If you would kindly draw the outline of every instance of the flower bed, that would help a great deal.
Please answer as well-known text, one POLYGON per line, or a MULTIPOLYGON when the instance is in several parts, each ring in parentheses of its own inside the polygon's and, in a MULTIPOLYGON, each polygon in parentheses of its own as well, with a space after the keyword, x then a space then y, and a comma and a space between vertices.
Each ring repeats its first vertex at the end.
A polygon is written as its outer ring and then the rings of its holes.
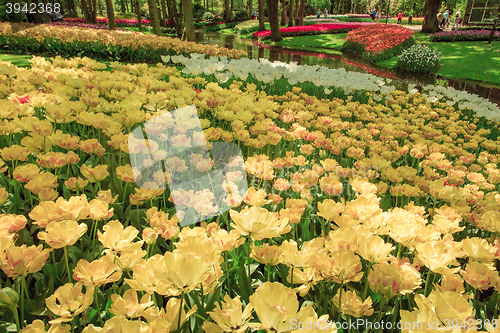
MULTIPOLYGON (((90 29, 98 29, 109 30, 109 26, 104 24, 91 24, 72 21, 65 21, 61 22, 53 22, 48 25, 50 25, 54 26, 71 27, 76 27, 90 29)), ((117 31, 125 31, 125 30, 118 28, 114 29, 117 31)))
MULTIPOLYGON (((155 332, 159 331, 214 332, 257 329, 282 332, 295 331, 295 323, 310 327, 326 321, 332 333, 358 319, 407 327, 419 322, 438 331, 447 330, 446 321, 456 319, 491 329, 498 325, 499 256, 500 185, 498 126, 454 103, 465 94, 442 88, 423 87, 430 95, 381 88, 341 99, 325 94, 323 86, 304 82, 292 87, 281 80, 265 86, 249 77, 239 80, 231 75, 225 83, 216 84, 218 69, 226 65, 235 72, 246 65, 247 59, 229 62, 192 56, 191 61, 212 74, 201 76, 182 75, 173 67, 113 64, 114 72, 101 72, 103 65, 87 59, 34 59, 29 71, 0 63, 2 117, 0 137, 1 269, 3 320, 17 331, 29 324, 24 332, 155 332), (211 147, 231 142, 242 151, 245 160, 231 159, 224 170, 243 164, 242 172, 224 172, 224 180, 211 185, 223 192, 229 209, 199 225, 182 226, 189 215, 177 213, 173 202, 194 211, 207 212, 215 199, 211 191, 188 195, 168 189, 139 188, 134 182, 151 177, 148 170, 133 170, 131 163, 146 154, 145 165, 166 159, 162 170, 153 177, 161 182, 187 170, 195 176, 215 161, 198 154, 180 154, 164 159, 163 141, 184 148, 188 134, 199 127, 195 120, 172 110, 195 104, 200 130, 192 142, 209 141, 211 147), (240 197, 232 192, 244 181, 250 189, 240 197)), ((298 80, 314 69, 297 66, 291 76, 298 80)), ((265 67, 268 83, 276 74, 265 67)), ((365 327, 355 327, 351 332, 363 332, 365 327)), ((329 73, 315 70, 317 78, 329 73)))
MULTIPOLYGON (((137 19, 115 19, 115 24, 120 25, 130 26, 134 26, 138 24, 138 23, 137 19)), ((83 18, 64 18, 64 21, 68 22, 72 22, 85 23, 85 19, 83 18)), ((97 18, 97 23, 100 24, 108 24, 108 19, 106 18, 97 18)), ((150 20, 148 19, 141 19, 141 23, 146 25, 150 25, 150 20)), ((167 25, 171 23, 167 21, 167 25)))
POLYGON ((397 25, 376 24, 369 25, 353 30, 346 35, 343 50, 349 53, 360 56, 372 62, 377 62, 385 60, 397 55, 404 49, 414 44, 413 36, 414 34, 412 30, 397 25))
POLYGON ((171 38, 124 31, 114 31, 44 25, 39 25, 34 28, 13 34, 0 35, 0 48, 4 48, 12 52, 18 52, 26 54, 55 54, 67 56, 86 55, 98 59, 114 60, 135 62, 160 63, 162 55, 187 54, 194 52, 213 55, 227 56, 231 58, 241 57, 246 52, 237 50, 230 50, 213 45, 203 45, 171 38))
MULTIPOLYGON (((431 42, 442 42, 465 41, 482 41, 489 40, 491 34, 491 30, 475 30, 460 30, 444 31, 435 33, 428 36, 431 42)), ((500 31, 496 31, 494 35, 494 40, 500 40, 500 31)))
MULTIPOLYGON (((317 24, 302 26, 295 26, 291 27, 281 28, 280 31, 283 37, 313 35, 335 33, 342 33, 350 31, 363 25, 363 23, 352 24, 342 23, 320 23, 322 24, 317 24)), ((262 40, 271 38, 271 31, 269 30, 254 33, 253 36, 255 36, 262 40)))

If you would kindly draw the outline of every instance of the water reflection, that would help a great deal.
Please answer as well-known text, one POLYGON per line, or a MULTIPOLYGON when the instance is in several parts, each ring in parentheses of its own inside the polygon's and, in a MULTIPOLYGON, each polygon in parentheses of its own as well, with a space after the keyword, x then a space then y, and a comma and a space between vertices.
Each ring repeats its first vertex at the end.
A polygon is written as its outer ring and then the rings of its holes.
MULTIPOLYGON (((259 43, 257 40, 241 39, 231 34, 222 34, 214 32, 205 32, 197 31, 195 34, 197 43, 208 44, 215 44, 230 49, 236 49, 246 51, 249 59, 256 59, 263 58, 273 61, 279 61, 289 63, 293 61, 300 65, 318 65, 336 69, 345 68, 346 70, 366 73, 396 79, 404 87, 410 84, 422 85, 435 84, 435 79, 429 76, 402 74, 368 63, 356 58, 350 58, 340 54, 324 54, 320 52, 293 50, 271 45, 259 43)), ((448 79, 448 84, 458 90, 466 90, 467 92, 476 94, 500 105, 500 88, 491 87, 474 83, 448 79)))

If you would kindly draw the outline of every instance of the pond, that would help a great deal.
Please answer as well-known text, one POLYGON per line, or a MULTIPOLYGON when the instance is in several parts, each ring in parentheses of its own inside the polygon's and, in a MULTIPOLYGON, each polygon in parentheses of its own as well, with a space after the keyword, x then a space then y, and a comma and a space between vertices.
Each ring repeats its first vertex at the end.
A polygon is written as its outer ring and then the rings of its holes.
MULTIPOLYGON (((246 51, 249 59, 256 59, 263 58, 273 61, 278 61, 287 63, 296 62, 300 65, 318 65, 336 69, 343 68, 347 70, 361 72, 396 79, 403 88, 410 84, 414 84, 418 86, 424 85, 435 84, 435 79, 427 76, 417 75, 401 74, 395 71, 368 63, 356 58, 351 58, 341 54, 326 54, 319 52, 296 50, 260 43, 256 40, 238 38, 237 36, 229 34, 223 34, 215 32, 206 32, 196 31, 196 43, 218 45, 230 49, 236 49, 246 51)), ((477 82, 447 79, 448 85, 453 87, 458 90, 463 90, 489 99, 490 101, 500 105, 500 88, 477 83, 477 82)))

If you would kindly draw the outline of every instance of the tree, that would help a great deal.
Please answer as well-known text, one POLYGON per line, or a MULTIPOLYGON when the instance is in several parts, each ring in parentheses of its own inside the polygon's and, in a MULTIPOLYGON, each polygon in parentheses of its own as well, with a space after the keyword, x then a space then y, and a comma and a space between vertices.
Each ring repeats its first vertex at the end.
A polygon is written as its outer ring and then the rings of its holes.
POLYGON ((294 20, 293 22, 294 15, 293 11, 294 7, 294 0, 289 0, 289 7, 288 18, 289 18, 288 22, 288 26, 290 27, 294 26, 294 20))
POLYGON ((252 17, 253 13, 253 0, 248 0, 248 6, 250 18, 252 17))
MULTIPOLYGON (((282 38, 280 30, 279 21, 278 0, 266 0, 267 4, 267 9, 271 31, 271 38, 273 42, 278 42, 282 40, 282 38)), ((285 11, 285 9, 282 10, 285 11)))
MULTIPOLYGON (((85 22, 89 22, 91 21, 90 14, 90 10, 87 4, 86 0, 81 0, 81 4, 83 15, 84 13, 85 22)), ((89 4, 90 6, 90 3, 89 4)))
POLYGON ((298 23, 299 26, 303 24, 304 15, 305 7, 305 0, 300 0, 300 1, 299 16, 298 23))
POLYGON ((108 24, 109 30, 115 30, 114 11, 113 4, 113 0, 106 0, 106 8, 107 12, 108 24))
POLYGON ((188 41, 195 41, 194 24, 193 20, 192 7, 192 0, 182 0, 183 7, 184 23, 186 39, 188 41))
POLYGON ((133 1, 136 14, 138 23, 138 26, 139 32, 142 32, 142 25, 140 9, 139 0, 131 0, 133 1))
MULTIPOLYGON (((39 11, 35 10, 33 17, 34 23, 44 23, 44 19, 42 15, 39 11)), ((38 0, 32 0, 31 4, 32 3, 36 4, 36 8, 38 8, 39 4, 38 5, 38 0)))
POLYGON ((161 0, 162 16, 162 21, 160 22, 160 26, 166 27, 167 15, 166 2, 165 0, 161 0))
POLYGON ((75 0, 67 0, 67 2, 69 14, 70 17, 78 17, 77 10, 76 12, 76 7, 74 1, 75 0))
POLYGON ((258 31, 263 31, 265 30, 264 13, 264 0, 258 0, 258 4, 259 18, 258 16, 259 22, 259 26, 258 31))
POLYGON ((495 18, 493 19, 491 32, 488 43, 486 44, 491 44, 491 43, 493 40, 495 32, 498 28, 500 24, 500 6, 498 9, 498 12, 495 18))
MULTIPOLYGON (((230 0, 224 0, 224 2, 225 18, 226 22, 231 20, 231 9, 230 0)), ((260 11, 260 6, 259 9, 260 11)))
POLYGON ((421 32, 426 33, 434 33, 439 30, 438 22, 437 19, 437 15, 439 11, 441 3, 441 0, 427 0, 424 9, 425 16, 421 32))
POLYGON ((158 11, 156 5, 156 0, 148 0, 148 4, 150 17, 150 24, 152 25, 154 34, 160 36, 161 36, 161 30, 159 22, 158 11))

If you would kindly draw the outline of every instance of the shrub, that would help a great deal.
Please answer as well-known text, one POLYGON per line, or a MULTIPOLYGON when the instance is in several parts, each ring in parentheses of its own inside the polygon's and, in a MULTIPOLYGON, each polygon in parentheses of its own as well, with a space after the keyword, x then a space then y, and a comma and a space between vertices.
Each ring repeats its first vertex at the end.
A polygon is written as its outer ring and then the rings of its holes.
POLYGON ((236 20, 240 20, 248 18, 248 13, 247 11, 242 9, 243 10, 239 10, 234 16, 235 21, 236 20))
MULTIPOLYGON (((473 29, 469 30, 464 30, 444 31, 436 33, 429 35, 429 40, 432 42, 441 42, 464 41, 483 41, 488 40, 491 34, 491 30, 482 30, 473 29)), ((500 31, 495 31, 494 39, 500 40, 500 31)))
POLYGON ((206 21, 213 22, 215 20, 215 16, 210 12, 206 12, 203 16, 203 20, 206 21))
POLYGON ((377 62, 385 60, 399 54, 404 49, 414 44, 413 36, 414 34, 412 30, 396 25, 374 24, 370 24, 351 31, 346 35, 345 42, 343 46, 343 51, 359 56, 373 62, 377 62))
POLYGON ((402 71, 409 72, 425 74, 431 74, 437 72, 442 54, 434 49, 422 44, 418 44, 402 52, 398 57, 397 68, 402 71))
POLYGON ((205 12, 205 8, 199 3, 195 2, 193 6, 193 18, 198 21, 201 20, 205 12))

